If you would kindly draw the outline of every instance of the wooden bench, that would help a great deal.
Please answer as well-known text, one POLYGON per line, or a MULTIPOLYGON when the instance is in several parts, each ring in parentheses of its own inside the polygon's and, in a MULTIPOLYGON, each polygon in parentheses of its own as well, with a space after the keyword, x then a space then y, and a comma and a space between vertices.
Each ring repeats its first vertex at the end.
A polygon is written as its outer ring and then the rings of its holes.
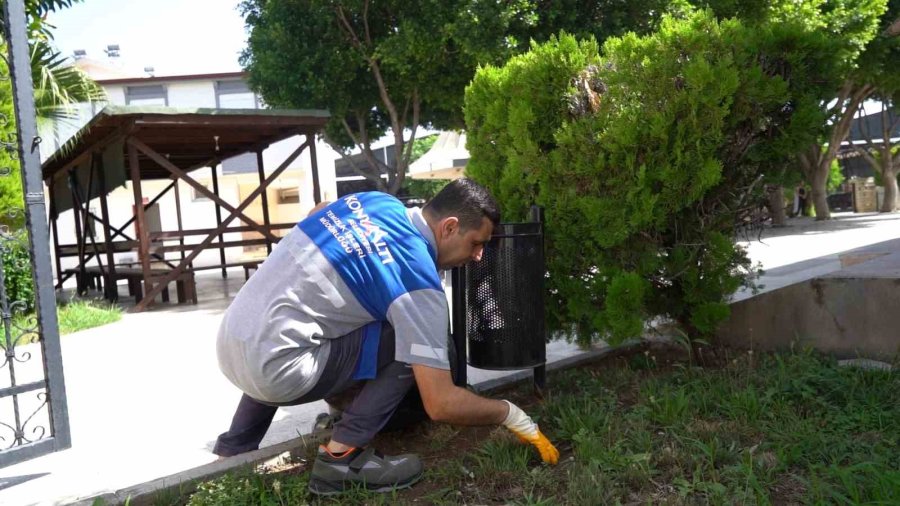
POLYGON ((258 266, 266 259, 263 258, 255 260, 244 260, 217 265, 197 266, 193 266, 194 271, 221 269, 232 267, 242 267, 244 271, 245 281, 249 279, 250 273, 258 268, 258 266))
POLYGON ((248 261, 242 262, 242 266, 244 271, 245 281, 249 280, 250 274, 251 276, 251 271, 257 270, 259 266, 264 260, 258 260, 256 261, 248 261))
MULTIPOLYGON (((89 266, 84 269, 84 278, 80 277, 80 269, 68 269, 63 272, 74 274, 77 281, 77 290, 79 294, 86 293, 88 288, 102 290, 103 281, 107 278, 108 271, 107 267, 89 266)), ((144 274, 142 269, 133 267, 117 266, 115 270, 115 277, 114 282, 124 278, 127 282, 129 295, 135 298, 137 304, 143 297, 143 288, 144 274)), ((196 285, 193 271, 185 270, 174 279, 176 283, 176 292, 179 303, 190 302, 197 305, 196 285)), ((155 268, 150 270, 150 283, 159 281, 170 273, 171 269, 155 268)), ((164 303, 169 301, 168 285, 160 294, 164 303)))

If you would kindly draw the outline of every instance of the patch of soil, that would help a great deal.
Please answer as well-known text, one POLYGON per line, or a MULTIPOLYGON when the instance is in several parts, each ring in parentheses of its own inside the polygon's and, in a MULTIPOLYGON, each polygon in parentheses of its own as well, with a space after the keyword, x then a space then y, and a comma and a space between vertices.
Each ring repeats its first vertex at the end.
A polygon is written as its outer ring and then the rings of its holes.
MULTIPOLYGON (((450 426, 426 421, 414 425, 401 431, 383 432, 376 437, 372 444, 385 454, 414 453, 422 459, 427 471, 445 464, 447 460, 473 454, 491 437, 514 437, 504 429, 495 426, 475 427, 450 426)), ((487 480, 477 476, 466 475, 466 469, 458 469, 458 479, 426 478, 410 489, 402 492, 400 496, 404 503, 427 503, 432 495, 447 490, 446 500, 456 500, 462 503, 508 503, 510 497, 522 497, 523 490, 518 489, 514 478, 504 480, 501 472, 487 480), (455 485, 458 490, 448 490, 455 485)), ((616 368, 629 368, 629 358, 645 352, 654 357, 654 369, 646 371, 651 374, 661 374, 687 359, 686 350, 661 343, 653 343, 624 353, 617 353, 584 363, 578 366, 600 375, 616 368)), ((542 402, 542 397, 534 392, 530 380, 492 391, 488 395, 493 398, 507 398, 528 412, 542 402)), ((554 476, 553 483, 564 488, 568 478, 568 468, 575 458, 571 442, 559 441, 556 446, 560 452, 560 464, 547 470, 554 476)), ((629 388, 628 392, 618 394, 628 406, 637 402, 637 388, 629 388)), ((550 373, 548 380, 549 389, 542 394, 549 396, 553 394, 553 378, 557 373, 550 373)), ((536 469, 542 465, 536 453, 531 460, 536 469)))
POLYGON ((807 493, 806 485, 793 473, 783 473, 773 487, 771 497, 775 506, 791 506, 805 504, 807 493))

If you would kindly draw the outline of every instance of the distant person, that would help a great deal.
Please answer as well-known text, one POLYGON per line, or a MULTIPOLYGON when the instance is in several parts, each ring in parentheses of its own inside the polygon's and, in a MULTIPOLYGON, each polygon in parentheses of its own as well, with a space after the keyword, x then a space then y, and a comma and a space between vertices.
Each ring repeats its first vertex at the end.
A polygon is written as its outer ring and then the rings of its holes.
POLYGON ((794 217, 806 215, 807 197, 807 191, 804 185, 799 185, 795 191, 795 203, 793 215, 794 217))
POLYGON ((559 453, 529 416, 511 402, 485 398, 453 384, 448 357, 449 310, 438 271, 478 261, 500 217, 497 204, 486 189, 467 178, 451 182, 422 208, 407 208, 393 196, 377 192, 350 194, 331 204, 318 206, 286 236, 239 292, 223 318, 217 341, 218 365, 227 378, 244 392, 228 431, 219 436, 213 453, 228 456, 256 449, 268 429, 279 406, 306 404, 363 385, 335 425, 330 442, 319 447, 308 487, 313 494, 339 494, 356 483, 381 492, 410 486, 422 477, 423 465, 416 455, 384 456, 368 446, 373 437, 384 427, 413 384, 417 385, 426 413, 436 421, 465 425, 501 424, 536 447, 545 462, 556 464, 559 453))

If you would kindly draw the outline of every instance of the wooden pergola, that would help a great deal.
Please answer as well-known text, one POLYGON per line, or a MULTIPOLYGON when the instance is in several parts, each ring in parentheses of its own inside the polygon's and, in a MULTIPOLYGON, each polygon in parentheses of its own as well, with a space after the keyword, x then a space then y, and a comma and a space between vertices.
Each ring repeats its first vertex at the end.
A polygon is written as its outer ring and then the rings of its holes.
POLYGON ((168 301, 168 284, 176 282, 180 301, 197 301, 193 280, 193 261, 204 250, 218 248, 220 263, 201 268, 221 269, 227 275, 224 248, 265 244, 269 252, 278 238, 272 231, 291 228, 296 223, 270 224, 266 190, 307 148, 310 156, 314 202, 319 203, 320 197, 314 135, 321 130, 328 119, 326 111, 215 109, 179 109, 159 107, 131 107, 109 106, 101 111, 68 142, 43 164, 42 171, 50 195, 50 224, 54 245, 58 289, 71 276, 76 276, 79 292, 94 282, 101 282, 107 299, 113 301, 118 298, 117 280, 127 279, 132 293, 136 298, 135 312, 143 310, 159 295, 168 301), (260 183, 238 206, 231 205, 220 196, 216 168, 221 161, 247 153, 255 153, 260 183), (216 228, 183 230, 178 181, 183 181, 215 204, 216 228), (145 212, 174 188, 177 230, 149 232, 145 212), (107 195, 128 180, 132 182, 135 215, 117 227, 111 223, 107 195), (276 169, 266 175, 262 151, 272 144, 296 135, 306 138, 276 169), (76 244, 59 244, 57 222, 60 213, 71 208, 74 212, 76 244), (164 189, 150 200, 144 198, 141 182, 147 180, 170 180, 164 189), (243 211, 258 197, 262 197, 263 223, 249 218, 243 211), (114 253, 137 252, 139 266, 116 265, 114 253), (263 238, 224 241, 224 233, 257 231, 263 238), (192 174, 201 169, 212 170, 212 191, 196 180, 192 174), (102 240, 97 240, 87 231, 91 220, 103 229, 102 240), (77 267, 63 271, 61 257, 78 257, 77 267), (89 204, 96 197, 100 202, 100 217, 90 210, 89 204), (165 259, 165 252, 180 252, 180 259, 165 259), (186 237, 203 237, 199 243, 185 244, 186 237), (135 237, 130 236, 124 229, 135 222, 135 237), (176 240, 178 244, 151 247, 176 240), (243 224, 228 226, 238 218, 243 224))

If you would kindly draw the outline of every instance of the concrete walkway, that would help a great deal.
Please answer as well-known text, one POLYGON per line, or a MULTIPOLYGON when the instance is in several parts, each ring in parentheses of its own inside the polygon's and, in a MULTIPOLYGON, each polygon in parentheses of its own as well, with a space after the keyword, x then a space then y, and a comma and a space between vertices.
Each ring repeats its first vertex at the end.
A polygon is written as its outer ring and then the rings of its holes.
MULTIPOLYGON (((788 220, 788 227, 774 229, 766 228, 760 240, 743 241, 739 244, 747 247, 752 262, 758 262, 765 272, 759 282, 763 285, 759 293, 765 292, 841 270, 847 267, 874 259, 883 254, 900 250, 900 214, 868 213, 864 214, 836 213, 830 221, 817 222, 812 218, 796 218, 788 220)), ((742 300, 753 295, 749 290, 742 290, 733 296, 735 301, 742 300)))
MULTIPOLYGON (((221 376, 215 362, 215 333, 223 311, 244 279, 240 271, 232 271, 227 281, 210 272, 199 279, 200 306, 171 306, 142 314, 126 314, 120 322, 63 337, 62 344, 73 448, 0 470, 0 505, 66 504, 151 482, 163 477, 209 468, 217 458, 209 452, 217 435, 226 429, 240 393, 221 376)), ((852 249, 900 238, 900 215, 841 215, 825 224, 807 219, 791 220, 792 227, 767 231, 762 242, 749 243, 749 254, 769 271, 762 281, 768 290, 840 268, 842 256, 852 249)), ((281 409, 262 446, 272 449, 309 431, 316 415, 326 408, 323 403, 281 409)), ((553 343, 548 350, 549 362, 558 364, 599 350, 584 351, 565 343, 553 343)), ((483 386, 496 382, 503 374, 514 375, 469 369, 470 383, 483 386)))

